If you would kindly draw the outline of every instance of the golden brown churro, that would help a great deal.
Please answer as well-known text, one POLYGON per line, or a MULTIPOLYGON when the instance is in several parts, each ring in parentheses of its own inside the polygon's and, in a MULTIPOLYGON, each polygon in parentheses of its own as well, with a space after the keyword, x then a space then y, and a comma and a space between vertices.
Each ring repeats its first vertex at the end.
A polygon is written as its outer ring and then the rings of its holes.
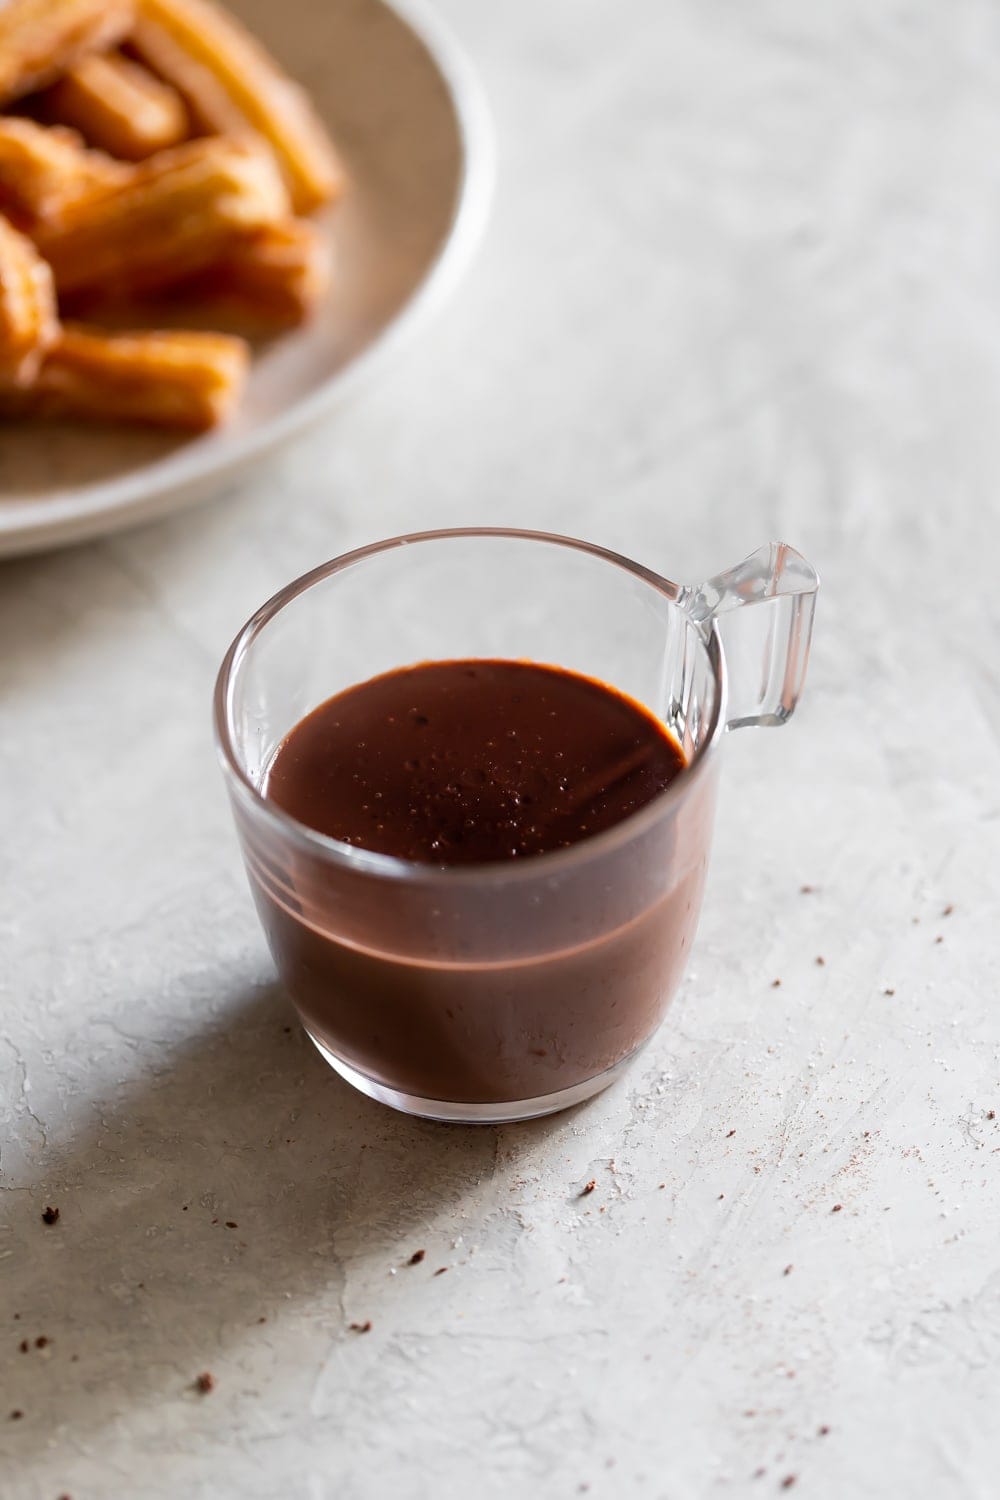
POLYGON ((35 237, 40 251, 51 262, 60 294, 111 283, 119 290, 152 287, 169 283, 220 258, 232 241, 248 231, 283 218, 287 211, 287 195, 270 155, 253 143, 207 137, 161 153, 130 169, 121 184, 95 195, 78 207, 70 206, 57 225, 40 229, 35 237))
POLYGON ((54 342, 58 332, 55 297, 50 268, 38 254, 32 243, 0 215, 0 388, 29 383, 36 375, 46 349, 54 342))
POLYGON ((0 7, 0 105, 45 86, 81 57, 94 50, 103 50, 116 44, 129 30, 134 14, 134 0, 9 0, 0 7))
POLYGON ((343 172, 335 149, 304 91, 282 72, 266 51, 239 23, 208 0, 141 0, 130 44, 152 69, 185 97, 199 126, 208 131, 233 134, 250 129, 260 133, 274 152, 287 183, 296 212, 307 212, 337 196, 343 187, 343 172))
POLYGON ((216 333, 148 331, 113 335, 72 325, 65 327, 29 389, 15 392, 0 390, 0 415, 95 418, 99 420, 132 421, 197 431, 214 426, 231 414, 243 386, 249 354, 244 340, 216 333))
POLYGON ((100 152, 86 150, 80 136, 74 131, 60 127, 46 127, 28 119, 0 116, 0 209, 29 229, 37 224, 56 221, 68 206, 85 200, 97 189, 105 189, 123 180, 129 168, 100 152))
POLYGON ((222 259, 182 288, 182 295, 191 295, 225 326, 242 327, 261 332, 300 325, 313 314, 329 289, 332 257, 329 239, 319 226, 307 220, 287 219, 234 241, 222 259))
POLYGON ((309 100, 243 27, 209 0, 0 0, 0 418, 56 417, 141 422, 192 431, 209 429, 232 412, 244 384, 250 352, 246 341, 215 328, 265 335, 300 324, 315 312, 330 288, 330 233, 300 215, 336 197, 345 183, 338 156, 309 100), (30 93, 23 117, 2 113, 4 105, 30 93), (106 322, 106 328, 61 322, 61 313, 106 322), (127 331, 148 320, 161 326, 141 332, 127 331))
POLYGON ((44 102, 47 116, 79 129, 88 141, 119 158, 139 161, 162 149, 178 144, 190 134, 187 109, 177 91, 151 74, 142 65, 113 52, 87 56, 74 65, 47 92, 44 102))

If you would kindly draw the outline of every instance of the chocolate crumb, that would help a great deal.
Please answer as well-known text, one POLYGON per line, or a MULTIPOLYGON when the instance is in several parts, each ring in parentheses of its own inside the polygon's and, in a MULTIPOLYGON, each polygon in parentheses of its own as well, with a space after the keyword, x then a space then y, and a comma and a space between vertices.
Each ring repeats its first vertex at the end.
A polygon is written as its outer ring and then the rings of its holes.
POLYGON ((949 903, 942 909, 942 917, 948 917, 953 914, 955 908, 953 904, 949 903))
POLYGON ((199 1394, 205 1395, 209 1393, 214 1389, 215 1383, 214 1377, 211 1373, 206 1371, 199 1374, 196 1378, 194 1384, 196 1389, 199 1394))
POLYGON ((38 1336, 35 1340, 35 1347, 39 1349, 43 1349, 51 1342, 47 1336, 38 1336))
POLYGON ((20 1320, 21 1316, 19 1312, 15 1312, 13 1315, 14 1320, 20 1320))
POLYGON ((291 1034, 293 1028, 289 1025, 284 1025, 283 1030, 284 1034, 291 1034))
POLYGON ((815 960, 815 964, 820 967, 825 966, 825 959, 822 955, 818 955, 815 960))
POLYGON ((211 1224, 215 1225, 219 1223, 219 1219, 217 1217, 212 1219, 211 1224))
POLYGON ((785 1490, 789 1489, 794 1486, 797 1481, 797 1476, 793 1474, 788 1474, 781 1482, 781 1488, 785 1490))
POLYGON ((371 1331, 373 1325, 371 1320, 368 1319, 363 1322, 351 1322, 349 1326, 351 1331, 361 1334, 371 1331))
POLYGON ((942 935, 938 934, 934 939, 935 945, 942 944, 944 940, 942 935))
POLYGON ((70 1362, 79 1362, 79 1357, 78 1353, 73 1353, 70 1357, 70 1362))
POLYGON ((794 1268, 793 1264, 789 1263, 791 1264, 786 1265, 783 1271, 783 1276, 789 1276, 792 1272, 794 1268))
POLYGON ((726 1139, 733 1137, 736 1133, 736 1129, 732 1127, 727 1133, 726 1139))
POLYGON ((267 1323, 267 1317, 262 1315, 257 1320, 259 1324, 267 1323))
POLYGON ((842 1211, 843 1205, 838 1203, 833 1206, 831 1212, 834 1213, 838 1213, 842 1211))
POLYGON ((830 1431, 830 1427, 825 1424, 818 1427, 818 1435, 823 1436, 828 1435, 830 1431))
POLYGON ((890 997, 895 995, 896 992, 894 987, 886 986, 883 989, 883 994, 890 997))
POLYGON ((803 884, 800 888, 800 894, 813 894, 816 888, 810 884, 803 884))
POLYGON ((10 1414, 10 1420, 19 1420, 23 1418, 23 1411, 19 1409, 13 1409, 10 1414))
POLYGON ((188 1205, 183 1205, 182 1207, 182 1211, 188 1211, 189 1207, 188 1205))
POLYGON ((19 1346, 21 1352, 27 1353, 30 1347, 28 1339, 22 1339, 19 1346))
POLYGON ((724 1193, 720 1193, 718 1196, 718 1200, 716 1201, 722 1201, 724 1198, 724 1193))
POLYGON ((763 1477, 766 1473, 766 1469, 761 1466, 756 1469, 753 1473, 752 1478, 757 1479, 763 1477))
POLYGON ((443 1266, 434 1271, 434 1276, 439 1276, 447 1272, 449 1268, 447 1266, 443 1266))
POLYGON ((59 1219, 60 1215, 60 1211, 58 1207, 46 1206, 41 1215, 43 1222, 47 1225, 54 1225, 59 1219))
POLYGON ((781 982, 782 982, 780 978, 775 978, 772 982, 771 987, 776 988, 781 987, 781 982))
POLYGON ((225 1221, 225 1227, 232 1229, 238 1228, 238 1223, 235 1221, 225 1221))
POLYGON ((996 1111, 992 1109, 987 1112, 986 1117, 987 1120, 995 1120, 996 1116, 996 1111))
POLYGON ((660 1190, 666 1189, 665 1188, 666 1184, 662 1181, 658 1186, 660 1190))
POLYGON ((426 1253, 425 1249, 418 1249, 412 1253, 407 1262, 411 1266, 419 1264, 425 1259, 426 1253))
POLYGON ((583 1187, 579 1196, 584 1196, 588 1195, 594 1191, 596 1187, 596 1179, 591 1179, 583 1187))

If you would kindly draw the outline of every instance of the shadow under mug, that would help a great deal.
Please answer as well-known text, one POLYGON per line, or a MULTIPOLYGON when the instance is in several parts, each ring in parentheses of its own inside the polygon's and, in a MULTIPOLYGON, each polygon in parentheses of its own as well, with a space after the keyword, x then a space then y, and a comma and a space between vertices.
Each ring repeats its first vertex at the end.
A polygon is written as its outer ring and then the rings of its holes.
POLYGON ((710 848, 719 745, 727 727, 782 724, 794 709, 805 676, 818 578, 791 547, 773 542, 730 571, 696 587, 680 586, 612 552, 570 539, 525 531, 463 530, 402 536, 337 558, 292 583, 261 608, 240 632, 223 662, 214 696, 217 740, 252 893, 282 980, 318 1050, 343 1077, 367 1094, 408 1113, 441 1120, 496 1123, 547 1114, 584 1100, 614 1081, 655 1031, 681 978, 694 937, 710 848), (269 763, 285 736, 314 707, 353 684, 415 662, 475 657, 533 660, 600 679, 642 703, 670 727, 689 765, 663 793, 619 824, 569 848, 520 860, 449 868, 407 861, 347 845, 299 824, 264 796, 269 763))

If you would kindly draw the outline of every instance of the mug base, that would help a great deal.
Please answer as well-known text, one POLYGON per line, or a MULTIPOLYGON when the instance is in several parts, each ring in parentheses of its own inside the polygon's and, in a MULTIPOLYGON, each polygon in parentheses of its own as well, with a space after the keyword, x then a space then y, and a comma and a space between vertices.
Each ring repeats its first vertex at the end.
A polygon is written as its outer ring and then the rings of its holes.
POLYGON ((590 1099, 617 1081, 629 1067, 642 1048, 638 1048, 601 1073, 564 1089, 525 1100, 483 1103, 442 1101, 413 1095, 392 1089, 353 1068, 338 1057, 306 1027, 306 1033, 325 1060, 343 1079, 364 1095, 410 1116, 434 1121, 467 1124, 506 1124, 538 1118, 559 1112, 590 1099))

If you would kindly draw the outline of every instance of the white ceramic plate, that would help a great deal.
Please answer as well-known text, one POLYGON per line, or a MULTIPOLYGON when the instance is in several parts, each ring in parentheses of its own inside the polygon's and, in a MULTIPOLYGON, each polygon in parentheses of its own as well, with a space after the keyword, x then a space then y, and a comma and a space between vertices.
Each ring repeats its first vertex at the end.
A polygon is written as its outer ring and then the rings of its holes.
POLYGON ((310 92, 345 158, 352 186, 331 217, 336 259, 335 285, 327 305, 308 329, 277 340, 257 356, 244 403, 235 421, 220 432, 185 441, 146 430, 64 424, 0 424, 0 557, 74 543, 167 513, 211 494, 239 466, 330 408, 380 365, 451 288, 467 262, 485 220, 492 181, 492 136, 478 84, 463 55, 433 15, 412 4, 367 0, 230 0, 231 5, 310 92))

